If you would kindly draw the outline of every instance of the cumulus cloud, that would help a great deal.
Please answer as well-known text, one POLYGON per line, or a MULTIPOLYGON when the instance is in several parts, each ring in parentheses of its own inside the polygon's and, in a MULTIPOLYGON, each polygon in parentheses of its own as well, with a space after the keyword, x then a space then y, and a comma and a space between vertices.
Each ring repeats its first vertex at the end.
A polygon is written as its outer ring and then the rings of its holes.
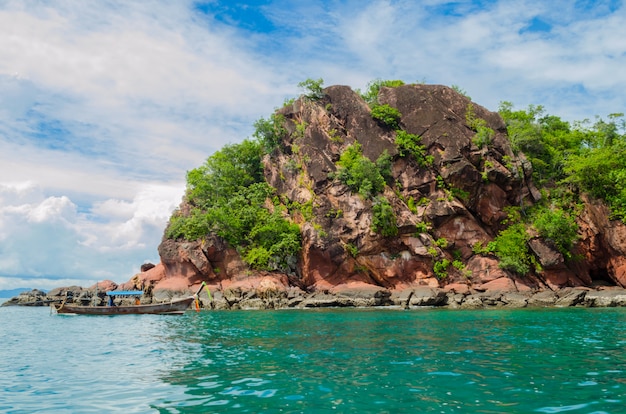
POLYGON ((370 78, 378 77, 461 85, 478 102, 493 109, 503 100, 509 100, 519 105, 543 104, 552 112, 569 120, 615 112, 626 103, 625 99, 606 99, 611 88, 626 86, 626 73, 620 69, 626 62, 626 46, 622 41, 626 32, 626 9, 617 2, 603 2, 600 8, 582 8, 585 4, 562 1, 548 3, 531 0, 522 1, 470 2, 407 2, 373 1, 339 16, 335 35, 342 41, 347 55, 359 58, 352 65, 352 69, 371 74, 370 78), (547 22, 548 31, 529 30, 532 20, 537 18, 547 22), (563 90, 568 90, 568 97, 563 99, 563 90))
POLYGON ((197 164, 225 142, 237 140, 249 133, 251 122, 283 100, 270 86, 280 80, 275 72, 260 63, 242 37, 232 36, 225 28, 194 12, 193 3, 142 2, 134 5, 127 2, 106 2, 94 11, 94 5, 80 2, 10 2, 0 13, 0 91, 22 96, 22 103, 1 120, 9 139, 24 145, 30 145, 54 158, 59 150, 98 160, 105 158, 111 167, 121 169, 134 176, 164 179, 197 164))
POLYGON ((88 285, 102 279, 111 279, 117 282, 127 281, 144 261, 158 262, 157 246, 170 213, 180 202, 182 195, 181 186, 146 185, 131 202, 109 199, 95 204, 93 208, 83 212, 66 196, 45 196, 41 188, 31 183, 0 184, 0 267, 5 286, 9 277, 21 280, 37 277, 60 283, 64 279, 81 280, 88 285))
POLYGON ((253 121, 266 114, 284 98, 284 88, 280 73, 261 62, 263 58, 246 39, 224 25, 216 24, 210 16, 197 12, 192 1, 175 3, 156 1, 133 3, 115 1, 93 4, 71 1, 6 1, 0 7, 0 184, 3 190, 0 199, 0 276, 69 277, 91 281, 99 277, 125 281, 144 260, 158 261, 156 249, 170 213, 180 203, 186 171, 199 165, 207 156, 227 142, 238 141, 250 134, 253 121))

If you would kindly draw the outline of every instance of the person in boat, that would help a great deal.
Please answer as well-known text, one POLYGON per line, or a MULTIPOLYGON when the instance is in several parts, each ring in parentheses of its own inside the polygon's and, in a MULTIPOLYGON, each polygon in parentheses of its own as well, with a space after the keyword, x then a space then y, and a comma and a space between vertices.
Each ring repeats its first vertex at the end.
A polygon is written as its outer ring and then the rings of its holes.
POLYGON ((110 295, 108 297, 108 301, 107 305, 111 307, 114 307, 115 305, 114 301, 114 297, 110 295))
POLYGON ((151 302, 152 302, 152 296, 154 284, 154 281, 150 281, 144 285, 143 293, 144 291, 144 297, 151 302))

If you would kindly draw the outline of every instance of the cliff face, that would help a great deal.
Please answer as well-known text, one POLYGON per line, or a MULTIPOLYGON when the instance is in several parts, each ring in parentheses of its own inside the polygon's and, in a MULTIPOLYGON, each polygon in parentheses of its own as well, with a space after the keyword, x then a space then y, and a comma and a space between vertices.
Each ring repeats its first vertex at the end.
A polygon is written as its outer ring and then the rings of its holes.
MULTIPOLYGON (((322 100, 312 101, 302 98, 278 111, 284 117, 287 130, 279 149, 264 158, 264 176, 285 203, 312 206, 311 215, 296 214, 291 217, 300 225, 303 243, 302 252, 289 275, 250 270, 234 248, 215 235, 193 242, 164 239, 159 247, 161 263, 154 268, 139 274, 124 287, 152 281, 156 289, 185 290, 204 281, 218 289, 251 289, 261 292, 288 291, 294 287, 308 291, 337 291, 353 288, 398 291, 419 286, 437 287, 454 292, 553 290, 569 286, 626 285, 626 227, 620 222, 609 221, 607 207, 587 199, 578 220, 580 237, 574 249, 579 260, 567 260, 548 242, 535 235, 528 244, 542 270, 525 276, 517 276, 500 268, 496 255, 474 253, 476 244, 486 245, 498 234, 509 206, 530 206, 542 197, 531 181, 532 167, 522 154, 513 154, 504 123, 498 114, 487 110, 447 87, 428 85, 407 85, 396 88, 382 88, 377 101, 398 109, 401 114, 399 125, 403 131, 421 136, 421 143, 433 160, 432 165, 422 166, 413 158, 400 155, 395 141, 397 132, 373 118, 368 104, 347 86, 326 87, 322 100), (395 213, 398 232, 396 236, 384 236, 373 230, 373 200, 362 197, 333 177, 342 152, 358 140, 363 155, 373 161, 386 151, 392 158, 391 178, 383 193, 395 213), (468 126, 470 117, 484 120, 484 126, 492 131, 486 146, 476 140, 477 131, 468 126)), ((183 201, 180 209, 183 213, 189 209, 183 201)))

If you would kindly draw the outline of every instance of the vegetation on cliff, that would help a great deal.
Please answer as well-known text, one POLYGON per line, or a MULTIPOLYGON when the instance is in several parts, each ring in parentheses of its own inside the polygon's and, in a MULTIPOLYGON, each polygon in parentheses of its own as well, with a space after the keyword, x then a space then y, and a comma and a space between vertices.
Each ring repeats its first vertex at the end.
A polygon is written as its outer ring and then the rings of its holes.
POLYGON ((283 216, 279 208, 267 208, 267 201, 275 196, 275 191, 264 181, 261 160, 265 143, 260 140, 245 140, 239 144, 228 145, 208 158, 205 164, 188 172, 186 198, 192 210, 187 214, 175 212, 166 231, 166 238, 193 240, 200 239, 212 232, 238 248, 245 261, 253 267, 260 269, 288 271, 295 266, 296 256, 300 249, 300 231, 298 226, 287 221, 283 216))
POLYGON ((611 218, 626 221, 626 129, 623 114, 610 114, 607 120, 568 122, 545 113, 540 105, 517 111, 508 101, 500 105, 499 117, 472 103, 455 88, 436 91, 458 96, 449 101, 458 106, 443 117, 446 122, 420 120, 410 103, 414 92, 406 91, 390 94, 388 89, 407 87, 402 81, 372 81, 366 91, 354 96, 329 97, 322 80, 308 80, 298 85, 305 90, 301 99, 289 101, 268 118, 256 121, 254 135, 240 143, 228 145, 209 157, 205 164, 187 173, 187 191, 182 208, 173 214, 165 234, 166 239, 196 241, 213 234, 228 242, 252 269, 299 273, 300 253, 306 243, 324 251, 335 251, 330 246, 340 246, 345 258, 355 261, 343 271, 366 274, 376 283, 392 283, 382 280, 383 269, 412 249, 412 256, 423 255, 430 264, 429 272, 439 279, 446 279, 451 271, 461 278, 472 277, 466 265, 473 255, 496 256, 500 267, 518 276, 541 271, 543 266, 529 242, 538 237, 567 260, 577 260, 574 248, 580 235, 576 219, 581 210, 580 194, 586 193, 605 201, 611 209, 611 218), (473 236, 450 243, 442 236, 449 216, 466 216, 463 226, 484 225, 473 236), (532 179, 540 188, 530 200, 530 168, 524 167, 526 158, 532 166, 532 179), (488 203, 490 197, 503 197, 496 212, 488 203), (350 118, 356 109, 369 115, 369 120, 350 118), (358 196, 359 200, 345 199, 341 186, 358 196), (378 238, 392 240, 384 246, 371 243, 378 238), (383 265, 373 258, 383 256, 383 265), (346 208, 355 209, 348 218, 346 208), (402 244, 392 241, 402 237, 402 244))
POLYGON ((574 259, 571 250, 578 236, 575 217, 580 211, 579 194, 587 193, 606 202, 610 207, 613 219, 620 219, 626 222, 626 128, 623 114, 611 114, 608 121, 598 117, 593 124, 586 120, 570 123, 552 115, 545 115, 543 107, 531 105, 525 110, 515 110, 510 102, 502 102, 498 111, 507 124, 508 136, 515 152, 523 152, 532 163, 534 182, 540 185, 545 198, 526 212, 524 217, 518 213, 510 216, 507 222, 510 226, 496 237, 493 249, 501 259, 501 266, 522 274, 540 266, 534 261, 528 247, 528 226, 538 232, 540 236, 551 242, 566 259, 574 259))
POLYGON ((609 203, 614 218, 626 220, 626 121, 623 113, 610 114, 607 121, 599 117, 592 123, 587 119, 570 123, 552 115, 546 115, 542 106, 531 105, 525 110, 515 110, 511 102, 502 102, 498 111, 507 124, 508 134, 515 151, 522 151, 529 159, 533 166, 533 177, 536 183, 552 190, 555 186, 565 186, 572 192, 586 192, 609 203))

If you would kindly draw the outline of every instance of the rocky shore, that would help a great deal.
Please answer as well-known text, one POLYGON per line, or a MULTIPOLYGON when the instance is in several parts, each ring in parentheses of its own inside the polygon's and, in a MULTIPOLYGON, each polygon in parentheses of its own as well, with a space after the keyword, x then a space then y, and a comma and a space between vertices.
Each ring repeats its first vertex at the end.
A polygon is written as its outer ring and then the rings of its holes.
MULTIPOLYGON (((418 287, 392 291, 374 286, 346 286, 333 289, 308 293, 298 288, 291 288, 284 290, 258 289, 246 290, 239 287, 212 291, 210 298, 205 289, 198 295, 202 310, 270 309, 295 309, 345 307, 398 307, 406 309, 426 308, 471 309, 528 308, 567 307, 626 307, 626 289, 613 287, 588 288, 584 287, 566 288, 555 291, 519 292, 467 290, 461 293, 453 289, 443 288, 418 287)), ((46 306, 63 301, 88 305, 101 300, 94 289, 88 289, 75 286, 55 289, 47 293, 39 290, 24 292, 2 304, 2 306, 46 306)), ((160 290, 150 297, 143 297, 143 303, 154 303, 168 301, 177 297, 188 296, 192 291, 170 291, 160 290)))

